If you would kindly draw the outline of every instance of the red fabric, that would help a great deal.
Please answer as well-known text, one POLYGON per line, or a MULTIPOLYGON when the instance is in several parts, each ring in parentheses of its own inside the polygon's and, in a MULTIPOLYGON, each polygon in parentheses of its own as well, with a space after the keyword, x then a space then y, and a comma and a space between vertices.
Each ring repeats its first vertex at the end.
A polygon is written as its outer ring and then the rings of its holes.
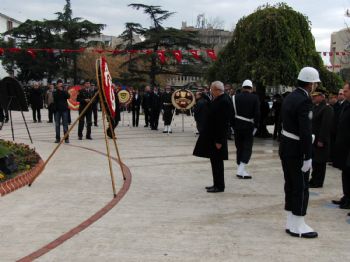
POLYGON ((182 54, 181 50, 175 50, 174 49, 173 54, 177 62, 180 63, 182 62, 182 54))
POLYGON ((217 58, 217 57, 214 50, 210 49, 207 49, 206 51, 208 56, 213 60, 216 60, 217 58))
POLYGON ((163 64, 164 64, 166 60, 165 55, 165 51, 163 50, 158 50, 157 53, 159 59, 162 65, 163 64))
POLYGON ((107 63, 105 58, 103 56, 101 59, 101 69, 102 85, 104 100, 105 98, 110 113, 113 119, 114 119, 116 113, 115 98, 111 75, 109 72, 107 63))
POLYGON ((188 51, 193 55, 193 56, 196 60, 200 60, 200 56, 199 55, 198 50, 192 50, 194 49, 188 51))
POLYGON ((329 52, 329 56, 333 56, 333 52, 329 52))
POLYGON ((36 54, 34 50, 30 49, 28 49, 27 52, 34 60, 36 58, 36 54))
POLYGON ((4 49, 2 48, 0 48, 0 55, 1 57, 4 53, 4 49))

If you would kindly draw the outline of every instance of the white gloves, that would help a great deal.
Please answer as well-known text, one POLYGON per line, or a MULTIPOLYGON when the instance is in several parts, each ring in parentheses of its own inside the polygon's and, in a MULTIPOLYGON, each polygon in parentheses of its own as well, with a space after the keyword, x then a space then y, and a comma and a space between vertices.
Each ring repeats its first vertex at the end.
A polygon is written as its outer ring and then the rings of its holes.
POLYGON ((253 133, 253 135, 254 137, 257 131, 257 128, 254 128, 253 133))
POLYGON ((312 159, 308 159, 310 160, 304 160, 302 168, 301 169, 303 173, 304 171, 304 173, 309 171, 312 167, 312 159))

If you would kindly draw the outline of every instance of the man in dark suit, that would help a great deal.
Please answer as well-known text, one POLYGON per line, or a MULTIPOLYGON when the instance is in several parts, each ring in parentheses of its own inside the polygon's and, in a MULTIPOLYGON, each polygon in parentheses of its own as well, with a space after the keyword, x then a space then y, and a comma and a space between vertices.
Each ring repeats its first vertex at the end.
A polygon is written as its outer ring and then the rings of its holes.
POLYGON ((163 133, 172 133, 171 127, 171 123, 174 110, 174 107, 172 103, 172 97, 171 86, 169 85, 168 84, 165 88, 165 92, 162 94, 161 99, 161 103, 163 114, 164 128, 163 133))
POLYGON ((223 83, 219 81, 216 81, 211 84, 211 91, 213 99, 210 105, 206 122, 203 126, 203 130, 200 134, 194 150, 193 155, 200 157, 210 158, 214 185, 206 188, 208 193, 224 192, 225 188, 224 173, 224 164, 223 160, 228 160, 227 131, 232 113, 233 109, 232 104, 228 95, 224 93, 224 87, 223 83))
POLYGON ((282 133, 279 152, 283 170, 285 182, 284 188, 285 192, 285 209, 287 212, 287 217, 286 232, 292 236, 308 238, 314 238, 319 235, 310 227, 305 223, 304 218, 307 210, 309 195, 308 185, 309 179, 309 173, 312 166, 312 129, 311 125, 312 113, 312 102, 310 98, 310 94, 313 90, 317 82, 320 82, 318 71, 311 67, 304 67, 300 72, 298 76, 298 88, 296 89, 284 99, 281 112, 282 120, 282 133))
POLYGON ((329 105, 326 104, 325 95, 325 91, 321 89, 316 89, 316 91, 311 94, 314 105, 313 109, 312 128, 312 133, 316 136, 313 144, 312 173, 311 174, 311 179, 309 183, 309 188, 319 188, 323 187, 326 171, 326 166, 329 155, 330 149, 330 135, 332 126, 333 116, 333 108, 329 105))
POLYGON ((248 164, 252 154, 253 141, 253 137, 258 127, 260 115, 260 105, 258 97, 254 94, 252 92, 253 85, 251 80, 245 80, 242 85, 242 92, 232 97, 234 112, 231 122, 234 130, 235 143, 237 151, 237 156, 236 160, 238 168, 237 169, 237 177, 243 179, 250 179, 251 175, 246 172, 245 167, 248 164))
POLYGON ((150 125, 152 130, 158 130, 158 126, 160 113, 161 109, 161 97, 159 91, 157 87, 155 87, 154 86, 153 91, 151 94, 151 108, 150 121, 150 125))
POLYGON ((152 102, 151 99, 152 99, 151 94, 151 90, 150 86, 146 86, 144 92, 145 90, 142 100, 142 106, 145 118, 145 126, 143 127, 148 127, 150 123, 150 118, 152 102))
POLYGON ((342 110, 339 116, 335 145, 335 151, 333 166, 342 170, 342 177, 343 197, 339 200, 333 200, 333 204, 338 204, 341 209, 350 209, 350 87, 348 83, 344 86, 343 90, 346 101, 344 101, 342 106, 342 110))
POLYGON ((139 123, 139 117, 141 102, 141 97, 138 89, 136 89, 133 94, 133 97, 131 105, 132 113, 132 119, 133 127, 138 127, 139 123))
MULTIPOLYGON (((79 121, 78 130, 78 140, 82 140, 85 121, 86 118, 86 139, 92 140, 91 134, 92 118, 92 103, 89 107, 81 117, 79 121)), ((90 81, 85 81, 84 84, 77 97, 77 101, 80 103, 79 106, 79 116, 82 112, 87 106, 94 95, 94 90, 92 90, 90 85, 90 81)))

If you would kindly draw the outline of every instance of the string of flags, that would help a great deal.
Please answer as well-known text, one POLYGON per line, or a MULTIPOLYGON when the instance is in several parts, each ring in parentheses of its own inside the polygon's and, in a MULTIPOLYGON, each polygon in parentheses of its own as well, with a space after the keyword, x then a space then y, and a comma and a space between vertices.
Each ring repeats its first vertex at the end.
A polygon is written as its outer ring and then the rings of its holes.
POLYGON ((332 57, 333 55, 338 56, 349 56, 350 54, 350 52, 342 51, 340 52, 317 52, 321 55, 324 56, 328 56, 332 57))
POLYGON ((200 50, 196 49, 184 50, 157 50, 155 51, 151 49, 141 50, 118 50, 90 49, 83 48, 77 49, 65 49, 43 48, 30 48, 26 49, 18 48, 0 48, 0 56, 4 55, 5 51, 12 53, 18 53, 24 51, 34 59, 35 59, 38 52, 45 52, 54 54, 55 53, 81 53, 85 51, 89 51, 91 52, 100 54, 107 53, 115 55, 126 54, 144 54, 151 55, 156 53, 159 59, 162 64, 166 62, 167 54, 171 54, 179 64, 181 62, 184 54, 190 54, 195 60, 200 60, 204 53, 213 61, 217 59, 216 52, 212 49, 206 49, 200 50))

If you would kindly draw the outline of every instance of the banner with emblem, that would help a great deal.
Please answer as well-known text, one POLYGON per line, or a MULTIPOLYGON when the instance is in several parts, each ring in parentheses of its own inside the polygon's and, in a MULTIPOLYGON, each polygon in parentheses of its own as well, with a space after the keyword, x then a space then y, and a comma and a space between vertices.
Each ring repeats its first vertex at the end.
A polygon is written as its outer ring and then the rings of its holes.
POLYGON ((190 109, 194 106, 195 102, 195 97, 192 91, 185 89, 179 89, 172 93, 172 103, 175 108, 181 110, 186 110, 190 109))
POLYGON ((102 95, 103 99, 107 106, 109 114, 110 114, 112 118, 114 118, 116 113, 116 106, 115 99, 114 90, 112 82, 112 78, 108 69, 108 66, 105 58, 103 57, 96 61, 96 66, 97 80, 99 91, 102 95))
POLYGON ((81 88, 81 87, 77 85, 78 86, 73 86, 68 89, 68 93, 70 94, 70 98, 67 100, 69 108, 70 109, 75 111, 79 110, 79 104, 81 104, 77 101, 77 97, 79 92, 81 88))
POLYGON ((129 105, 132 101, 133 97, 133 93, 131 89, 127 87, 123 86, 121 87, 119 87, 117 93, 120 105, 125 107, 129 105))

